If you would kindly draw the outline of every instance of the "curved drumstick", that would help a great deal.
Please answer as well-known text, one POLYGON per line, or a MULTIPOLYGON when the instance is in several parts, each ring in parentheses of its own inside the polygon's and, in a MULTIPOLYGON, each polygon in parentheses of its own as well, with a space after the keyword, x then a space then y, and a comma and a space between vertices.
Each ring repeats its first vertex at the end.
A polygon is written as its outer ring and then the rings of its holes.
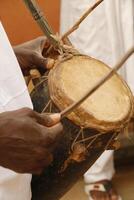
POLYGON ((89 8, 88 9, 78 20, 79 21, 75 21, 77 22, 65 33, 64 34, 61 38, 63 40, 66 38, 73 32, 77 29, 79 28, 79 26, 86 18, 97 6, 101 4, 104 0, 99 0, 96 2, 89 8))
POLYGON ((115 66, 114 68, 110 70, 111 71, 107 73, 109 74, 107 74, 101 79, 90 89, 89 90, 85 95, 84 93, 84 96, 76 102, 72 104, 62 111, 61 111, 60 115, 61 113, 61 118, 62 118, 68 115, 69 114, 80 105, 90 96, 101 86, 108 80, 112 77, 117 70, 119 70, 126 61, 134 52, 134 47, 132 47, 122 58, 115 66))

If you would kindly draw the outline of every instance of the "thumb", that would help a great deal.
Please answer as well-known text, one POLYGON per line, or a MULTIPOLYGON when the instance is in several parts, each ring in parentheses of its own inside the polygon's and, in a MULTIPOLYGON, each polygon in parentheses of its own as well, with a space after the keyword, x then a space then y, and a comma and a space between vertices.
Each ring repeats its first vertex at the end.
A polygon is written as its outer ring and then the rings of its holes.
POLYGON ((61 117, 60 113, 48 114, 50 113, 47 114, 46 112, 45 114, 41 114, 44 120, 44 122, 45 126, 49 127, 53 126, 58 123, 60 122, 61 117))
POLYGON ((36 54, 34 58, 35 60, 34 59, 35 66, 36 64, 38 68, 39 67, 47 69, 51 69, 54 65, 55 62, 54 59, 42 57, 44 56, 41 54, 36 54))

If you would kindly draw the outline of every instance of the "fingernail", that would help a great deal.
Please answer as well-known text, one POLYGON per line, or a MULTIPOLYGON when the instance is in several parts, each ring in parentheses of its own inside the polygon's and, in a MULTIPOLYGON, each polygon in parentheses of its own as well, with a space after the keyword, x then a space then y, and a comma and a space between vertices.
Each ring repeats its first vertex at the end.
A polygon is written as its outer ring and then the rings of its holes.
POLYGON ((61 114, 59 113, 53 113, 55 114, 50 114, 50 117, 54 120, 60 120, 61 118, 61 114))
POLYGON ((55 114, 51 114, 47 116, 46 121, 46 125, 48 126, 52 126, 56 124, 57 123, 59 123, 61 117, 59 113, 53 113, 55 114))
POLYGON ((54 65, 55 62, 54 59, 48 58, 47 61, 46 67, 47 69, 51 69, 54 65))

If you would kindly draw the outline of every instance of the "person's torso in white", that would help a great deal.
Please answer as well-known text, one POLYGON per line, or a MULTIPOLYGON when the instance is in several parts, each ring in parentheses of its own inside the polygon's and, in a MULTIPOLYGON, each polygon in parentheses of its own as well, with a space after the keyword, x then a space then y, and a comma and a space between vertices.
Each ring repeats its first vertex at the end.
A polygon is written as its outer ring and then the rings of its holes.
MULTIPOLYGON (((0 24, 0 112, 15 110, 24 107, 28 107, 32 108, 32 104, 28 93, 27 88, 18 63, 4 30, 1 23, 0 24)), ((19 174, 14 172, 14 171, 1 167, 0 168, 0 200, 30 200, 31 198, 31 177, 33 177, 29 174, 19 174)))

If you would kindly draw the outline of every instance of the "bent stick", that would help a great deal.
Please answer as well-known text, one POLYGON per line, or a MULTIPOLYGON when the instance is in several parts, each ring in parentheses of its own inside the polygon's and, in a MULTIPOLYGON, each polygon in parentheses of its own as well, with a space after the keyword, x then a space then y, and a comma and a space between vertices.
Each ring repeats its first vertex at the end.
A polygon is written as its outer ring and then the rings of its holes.
POLYGON ((61 38, 63 40, 66 38, 73 32, 77 29, 79 28, 79 26, 91 12, 94 11, 95 8, 101 4, 104 0, 99 0, 93 4, 79 19, 69 30, 65 33, 64 34, 61 38))

